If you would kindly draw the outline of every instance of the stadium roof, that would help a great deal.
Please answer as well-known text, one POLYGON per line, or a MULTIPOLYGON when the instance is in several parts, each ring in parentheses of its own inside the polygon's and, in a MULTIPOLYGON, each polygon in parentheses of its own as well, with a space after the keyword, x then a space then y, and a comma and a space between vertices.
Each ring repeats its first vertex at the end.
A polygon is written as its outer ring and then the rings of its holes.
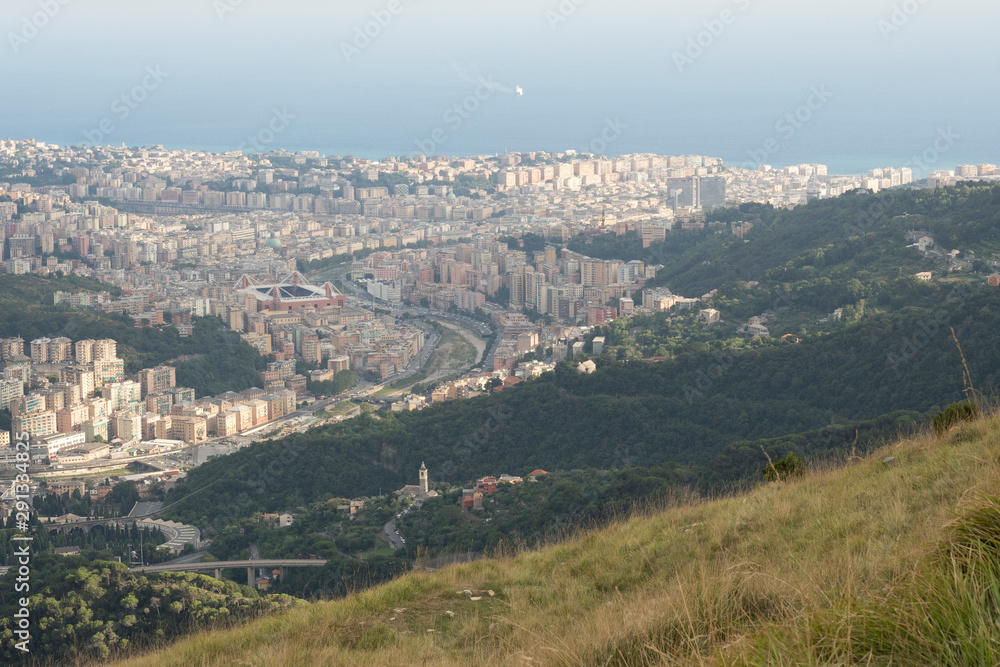
POLYGON ((256 282, 248 276, 244 275, 237 283, 236 290, 240 293, 253 295, 258 301, 278 301, 286 303, 299 303, 332 299, 342 295, 329 281, 322 286, 313 285, 299 272, 295 271, 280 282, 269 284, 261 284, 256 282))

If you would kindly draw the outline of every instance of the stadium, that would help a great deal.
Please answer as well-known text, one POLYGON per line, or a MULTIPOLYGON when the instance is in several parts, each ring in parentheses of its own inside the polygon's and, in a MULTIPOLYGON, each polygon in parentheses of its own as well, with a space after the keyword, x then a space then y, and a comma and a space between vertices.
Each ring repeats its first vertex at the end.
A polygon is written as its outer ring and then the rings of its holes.
POLYGON ((289 311, 302 308, 345 307, 346 299, 329 281, 322 286, 311 285, 302 274, 296 271, 277 284, 260 284, 245 275, 238 281, 236 288, 237 293, 253 296, 256 301, 258 311, 289 311))

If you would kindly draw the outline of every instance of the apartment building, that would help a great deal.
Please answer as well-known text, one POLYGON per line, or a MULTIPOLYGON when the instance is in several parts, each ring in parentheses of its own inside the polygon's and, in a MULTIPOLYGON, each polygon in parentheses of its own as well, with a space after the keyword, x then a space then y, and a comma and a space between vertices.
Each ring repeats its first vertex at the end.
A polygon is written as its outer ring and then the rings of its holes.
POLYGON ((151 369, 145 369, 139 372, 138 377, 138 381, 141 387, 141 392, 144 397, 152 394, 158 394, 176 386, 176 369, 171 366, 162 365, 151 369))

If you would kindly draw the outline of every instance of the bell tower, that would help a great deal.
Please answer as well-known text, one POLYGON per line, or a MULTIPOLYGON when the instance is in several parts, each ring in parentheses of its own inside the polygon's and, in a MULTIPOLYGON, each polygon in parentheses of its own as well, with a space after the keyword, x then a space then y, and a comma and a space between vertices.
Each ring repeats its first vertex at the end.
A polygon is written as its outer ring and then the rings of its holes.
POLYGON ((427 495, 429 491, 429 486, 428 471, 423 461, 419 471, 419 483, 422 495, 427 495))

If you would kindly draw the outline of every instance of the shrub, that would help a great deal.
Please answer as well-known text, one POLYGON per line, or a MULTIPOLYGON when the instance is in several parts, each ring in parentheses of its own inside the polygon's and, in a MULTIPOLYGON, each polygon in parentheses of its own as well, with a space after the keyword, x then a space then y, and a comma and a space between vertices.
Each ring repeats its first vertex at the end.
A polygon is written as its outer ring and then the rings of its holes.
POLYGON ((977 420, 980 413, 978 405, 972 401, 968 401, 961 403, 955 403, 950 406, 944 411, 937 414, 932 421, 933 426, 938 436, 942 435, 957 423, 964 422, 971 422, 977 420))
POLYGON ((806 472, 806 462, 792 451, 788 455, 777 461, 770 463, 761 470, 763 477, 770 482, 779 481, 801 476, 806 472))

